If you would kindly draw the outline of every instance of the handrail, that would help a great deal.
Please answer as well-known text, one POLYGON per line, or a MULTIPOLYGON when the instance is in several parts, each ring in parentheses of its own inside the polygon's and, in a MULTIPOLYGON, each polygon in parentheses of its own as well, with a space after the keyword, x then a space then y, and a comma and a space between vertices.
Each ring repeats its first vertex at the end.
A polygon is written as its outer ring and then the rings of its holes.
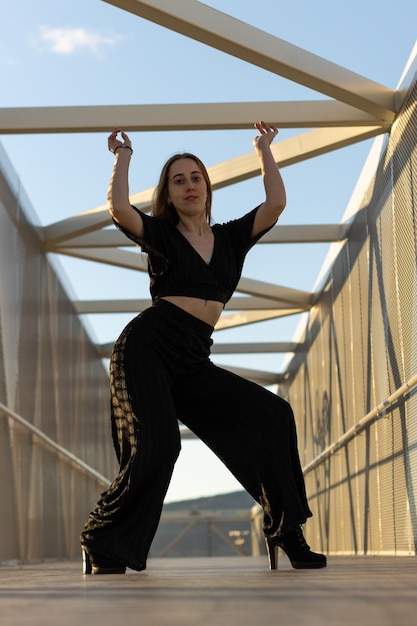
POLYGON ((417 385, 417 375, 414 375, 411 379, 400 387, 384 401, 375 407, 340 437, 323 451, 314 459, 303 468, 303 473, 306 474, 313 470, 325 460, 331 456, 355 437, 360 432, 379 417, 400 397, 417 385))
MULTIPOLYGON (((358 434, 385 412, 395 401, 417 385, 417 375, 414 376, 394 392, 384 401, 375 407, 340 437, 303 468, 303 473, 306 474, 310 472, 348 443, 358 434)), ((95 478, 107 488, 111 481, 63 447, 58 444, 29 422, 19 415, 1 403, 0 404, 0 410, 29 430, 44 443, 55 451, 65 457, 71 462, 95 478)))
POLYGON ((111 481, 76 456, 47 436, 39 429, 34 426, 22 417, 1 403, 0 404, 0 411, 3 412, 17 422, 22 425, 45 444, 56 452, 63 456, 74 465, 80 468, 88 474, 95 478, 98 482, 103 484, 107 488, 111 481))

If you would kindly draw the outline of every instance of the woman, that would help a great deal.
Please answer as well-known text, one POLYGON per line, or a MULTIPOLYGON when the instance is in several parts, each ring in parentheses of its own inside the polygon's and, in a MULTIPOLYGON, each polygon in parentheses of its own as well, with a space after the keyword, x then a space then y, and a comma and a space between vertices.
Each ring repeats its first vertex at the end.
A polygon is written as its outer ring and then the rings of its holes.
POLYGON ((265 201, 241 218, 224 224, 211 225, 211 185, 204 164, 191 153, 175 155, 164 166, 156 192, 152 218, 129 205, 128 170, 133 151, 128 135, 116 128, 108 139, 109 150, 115 154, 115 163, 108 194, 108 206, 115 224, 147 253, 153 305, 129 323, 115 344, 111 358, 110 373, 113 440, 120 465, 120 473, 98 502, 81 534, 85 574, 125 573, 126 568, 145 570, 148 553, 159 522, 164 499, 180 449, 179 419, 212 449, 264 510, 264 529, 271 570, 275 569, 278 546, 285 550, 294 568, 317 568, 326 566, 326 556, 311 552, 304 539, 301 526, 310 515, 298 454, 294 418, 289 404, 271 392, 214 365, 209 358, 213 329, 238 283, 246 253, 276 222, 286 203, 285 189, 269 146, 278 133, 275 126, 262 121, 255 124, 258 133, 253 143, 259 159, 265 188, 265 201))

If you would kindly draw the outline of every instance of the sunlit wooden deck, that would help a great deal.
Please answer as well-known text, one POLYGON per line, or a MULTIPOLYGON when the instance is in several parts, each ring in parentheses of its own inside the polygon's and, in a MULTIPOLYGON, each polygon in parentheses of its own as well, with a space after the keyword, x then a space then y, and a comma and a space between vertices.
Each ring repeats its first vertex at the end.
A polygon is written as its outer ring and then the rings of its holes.
POLYGON ((266 570, 266 559, 259 557, 236 557, 232 558, 216 558, 152 559, 146 572, 132 572, 119 576, 81 576, 79 563, 73 562, 0 566, 0 622, 2 626, 38 625, 49 626, 118 626, 124 624, 139 624, 149 626, 195 626, 265 626, 269 624, 300 626, 330 625, 379 626, 415 626, 417 618, 417 557, 329 557, 329 568, 317 571, 293 570, 283 556, 278 571, 266 570))

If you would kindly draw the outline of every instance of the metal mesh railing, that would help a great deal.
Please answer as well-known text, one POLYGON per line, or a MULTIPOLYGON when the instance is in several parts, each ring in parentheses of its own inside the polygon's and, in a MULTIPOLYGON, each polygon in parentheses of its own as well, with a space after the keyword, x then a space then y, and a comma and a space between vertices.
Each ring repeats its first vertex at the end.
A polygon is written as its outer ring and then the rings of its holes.
POLYGON ((417 165, 417 86, 413 87, 394 126, 374 177, 353 221, 347 241, 335 261, 321 296, 310 313, 306 331, 305 356, 296 355, 289 367, 289 376, 281 386, 281 392, 293 405, 298 421, 300 451, 306 474, 306 484, 314 516, 307 526, 307 533, 316 547, 332 553, 415 554, 417 545, 417 396, 415 392, 417 365, 417 233, 416 229, 417 165))

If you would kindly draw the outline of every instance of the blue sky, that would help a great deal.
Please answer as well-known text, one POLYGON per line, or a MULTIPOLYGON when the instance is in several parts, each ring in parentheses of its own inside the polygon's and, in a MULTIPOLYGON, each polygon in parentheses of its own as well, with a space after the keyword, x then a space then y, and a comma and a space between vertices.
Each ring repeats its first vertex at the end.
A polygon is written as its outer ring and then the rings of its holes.
MULTIPOLYGON (((0 41, 1 107, 256 101, 319 99, 323 96, 132 15, 99 0, 70 0, 66 2, 17 0, 2 7, 2 36, 0 41)), ((360 0, 338 3, 325 0, 291 2, 275 0, 214 0, 204 3, 391 88, 396 87, 415 43, 417 10, 414 0, 367 2, 360 0)), ((49 224, 105 203, 106 191, 113 160, 106 148, 106 134, 2 135, 1 140, 42 225, 49 224)), ((335 223, 341 219, 373 141, 366 142, 287 168, 282 171, 289 202, 280 223, 335 223)), ((135 152, 131 167, 130 188, 132 193, 155 185, 162 163, 173 153, 182 149, 197 153, 208 166, 251 151, 254 131, 250 128, 240 131, 168 133, 131 133, 135 152)), ((296 245, 275 247, 272 265, 270 246, 258 246, 247 258, 244 276, 311 291, 328 246, 312 244, 301 249, 296 245)), ((185 442, 167 500, 195 497, 238 489, 239 485, 198 441, 185 442)), ((77 260, 61 258, 61 264, 68 275, 77 298, 147 297, 148 293, 146 275, 106 267, 103 281, 103 268, 77 260), (102 278, 97 282, 97 269, 102 278)), ((262 182, 258 178, 215 193, 213 214, 216 222, 236 217, 262 201, 262 182)), ((299 320, 290 317, 252 327, 250 341, 290 340, 299 320)), ((113 341, 130 316, 103 316, 87 318, 99 342, 113 341)), ((280 371, 281 355, 235 356, 218 356, 215 362, 280 371)), ((241 329, 219 333, 216 341, 243 341, 241 329)), ((301 131, 280 131, 279 140, 301 131)))

